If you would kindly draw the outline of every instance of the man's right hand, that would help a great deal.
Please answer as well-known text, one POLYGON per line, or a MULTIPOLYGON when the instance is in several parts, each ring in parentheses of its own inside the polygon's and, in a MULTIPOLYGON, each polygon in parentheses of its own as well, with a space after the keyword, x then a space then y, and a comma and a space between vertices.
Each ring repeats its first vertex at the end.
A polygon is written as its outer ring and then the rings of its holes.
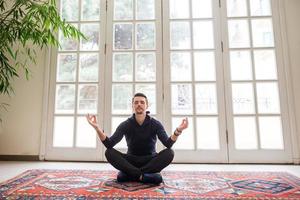
POLYGON ((97 122, 97 119, 95 115, 92 115, 88 114, 87 113, 86 118, 88 122, 96 131, 101 141, 104 141, 106 139, 106 135, 105 134, 100 128, 97 122))
POLYGON ((100 130, 99 126, 97 122, 96 116, 94 115, 87 114, 86 117, 87 120, 90 125, 96 130, 100 130))

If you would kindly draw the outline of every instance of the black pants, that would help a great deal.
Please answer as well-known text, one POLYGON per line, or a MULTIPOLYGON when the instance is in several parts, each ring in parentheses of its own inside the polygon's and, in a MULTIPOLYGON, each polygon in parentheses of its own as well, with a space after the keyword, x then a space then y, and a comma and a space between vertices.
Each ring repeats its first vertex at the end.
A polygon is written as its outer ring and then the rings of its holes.
POLYGON ((171 149, 165 149, 155 155, 139 156, 131 155, 122 153, 118 151, 113 148, 110 148, 105 151, 105 155, 108 161, 112 166, 121 171, 134 178, 138 179, 142 174, 147 173, 156 173, 160 172, 163 168, 167 167, 172 161, 174 157, 174 151, 171 149))

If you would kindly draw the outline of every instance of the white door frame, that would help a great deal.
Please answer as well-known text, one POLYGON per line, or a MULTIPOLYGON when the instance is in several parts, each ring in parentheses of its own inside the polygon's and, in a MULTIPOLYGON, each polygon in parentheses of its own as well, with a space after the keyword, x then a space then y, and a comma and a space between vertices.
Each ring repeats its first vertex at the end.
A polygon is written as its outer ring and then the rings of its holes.
MULTIPOLYGON (((275 31, 275 39, 277 62, 279 76, 278 76, 282 115, 284 138, 284 146, 287 148, 283 151, 234 151, 234 145, 232 119, 232 110, 230 88, 228 84, 230 82, 229 73, 228 45, 226 19, 226 0, 220 0, 222 6, 221 10, 218 14, 215 26, 220 30, 216 34, 215 38, 216 52, 217 61, 216 66, 219 71, 217 79, 220 139, 221 150, 217 151, 184 151, 176 150, 176 156, 173 162, 182 162, 229 163, 300 163, 299 147, 297 141, 297 136, 294 107, 292 84, 290 79, 290 75, 287 39, 287 34, 284 28, 285 22, 284 1, 272 0, 273 18, 273 27, 275 31), (222 54, 222 47, 220 41, 223 43, 224 51, 222 54)), ((55 150, 51 145, 53 128, 55 85, 55 75, 57 51, 52 49, 48 51, 45 63, 46 68, 45 72, 42 127, 40 155, 40 160, 76 160, 97 161, 105 159, 103 145, 97 138, 97 148, 92 150, 88 149, 82 150, 60 148, 55 150)), ((170 105, 171 99, 170 83, 169 54, 169 28, 168 11, 164 12, 158 12, 161 19, 157 25, 156 44, 161 53, 157 57, 157 93, 156 97, 157 103, 157 113, 156 117, 163 122, 168 133, 172 133, 170 112, 171 114, 171 109, 170 105), (160 27, 162 34, 158 34, 160 27)), ((101 0, 101 23, 105 24, 101 30, 101 36, 106 39, 100 40, 101 50, 106 49, 107 54, 101 53, 100 62, 104 61, 99 73, 99 82, 101 90, 98 97, 98 119, 105 131, 111 132, 111 96, 112 36, 112 30, 106 27, 110 27, 110 23, 108 19, 112 19, 112 12, 107 12, 107 17, 105 14, 106 1, 101 0)), ((168 0, 161 0, 161 3, 157 3, 160 10, 168 8, 168 0)), ((108 6, 112 11, 111 1, 108 1, 108 6)), ((218 1, 214 1, 215 5, 219 3, 218 1)))

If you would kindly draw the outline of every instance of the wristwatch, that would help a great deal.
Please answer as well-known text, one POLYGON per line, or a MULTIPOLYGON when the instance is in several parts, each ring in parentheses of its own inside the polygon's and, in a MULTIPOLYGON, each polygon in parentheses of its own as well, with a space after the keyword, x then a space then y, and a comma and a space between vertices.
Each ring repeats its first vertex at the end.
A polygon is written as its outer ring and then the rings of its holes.
POLYGON ((174 135, 178 137, 182 132, 183 131, 179 131, 177 127, 174 132, 174 135))

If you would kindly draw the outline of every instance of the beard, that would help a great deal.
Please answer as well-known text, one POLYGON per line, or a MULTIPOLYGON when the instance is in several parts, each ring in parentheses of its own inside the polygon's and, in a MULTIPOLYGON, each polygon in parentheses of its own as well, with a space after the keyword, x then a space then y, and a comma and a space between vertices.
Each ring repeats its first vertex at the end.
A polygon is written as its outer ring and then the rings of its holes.
POLYGON ((139 115, 144 113, 144 109, 143 109, 140 107, 138 107, 135 111, 135 113, 139 115))

